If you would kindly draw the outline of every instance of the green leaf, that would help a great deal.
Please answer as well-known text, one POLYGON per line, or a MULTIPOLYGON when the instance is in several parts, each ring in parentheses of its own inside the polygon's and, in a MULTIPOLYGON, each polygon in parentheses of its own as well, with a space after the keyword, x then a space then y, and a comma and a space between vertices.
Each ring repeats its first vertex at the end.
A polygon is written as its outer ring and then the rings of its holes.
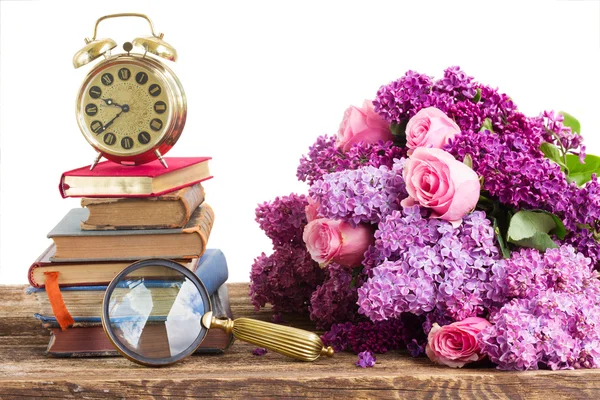
POLYGON ((511 242, 521 247, 531 248, 536 249, 543 252, 550 248, 557 248, 559 247, 551 238, 547 233, 540 232, 536 232, 532 237, 518 241, 513 241, 511 242))
POLYGON ((480 132, 486 131, 486 130, 491 132, 489 133, 494 133, 493 128, 492 122, 490 118, 486 118, 483 123, 479 131, 480 132))
POLYGON ((550 213, 542 211, 519 211, 511 218, 507 234, 508 242, 513 243, 522 247, 529 247, 544 251, 548 248, 554 248, 558 247, 552 240, 548 233, 554 233, 564 238, 566 231, 562 222, 555 216, 550 213))
POLYGON ((581 186, 591 180, 592 173, 600 176, 600 157, 592 155, 587 155, 585 159, 585 163, 581 164, 578 156, 573 154, 567 154, 568 177, 578 185, 581 186))
POLYGON ((476 89, 476 94, 473 98, 472 100, 474 103, 478 103, 481 99, 481 89, 479 88, 476 89))
POLYGON ((501 251, 504 258, 510 258, 510 252, 499 228, 498 223, 496 218, 493 218, 493 227, 499 247, 501 251))
POLYGON ((394 137, 394 144, 403 147, 406 145, 406 130, 407 122, 404 121, 399 124, 397 123, 391 123, 390 128, 391 133, 394 137))
POLYGON ((563 155, 561 151, 557 146, 550 143, 545 142, 541 144, 540 149, 548 159, 554 162, 560 166, 563 170, 567 168, 564 162, 563 155))
POLYGON ((472 169, 473 167, 473 163, 472 158, 470 154, 466 154, 463 160, 463 163, 468 166, 468 167, 472 169))
POLYGON ((572 132, 574 132, 578 134, 580 134, 581 130, 580 122, 574 117, 568 113, 563 111, 558 112, 563 116, 564 120, 563 121, 563 125, 568 127, 571 128, 572 132))

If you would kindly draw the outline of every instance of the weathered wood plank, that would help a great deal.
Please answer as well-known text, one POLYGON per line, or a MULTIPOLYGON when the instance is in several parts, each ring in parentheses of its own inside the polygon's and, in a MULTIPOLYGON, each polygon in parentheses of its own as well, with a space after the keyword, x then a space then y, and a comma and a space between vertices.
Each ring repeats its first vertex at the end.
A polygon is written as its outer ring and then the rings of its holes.
MULTIPOLYGON (((252 355, 253 346, 237 342, 226 354, 217 356, 193 356, 170 368, 152 369, 137 366, 122 358, 74 359, 54 359, 43 356, 49 333, 31 316, 38 308, 33 296, 26 296, 22 286, 0 286, 0 399, 25 398, 145 398, 152 396, 159 399, 176 397, 197 398, 217 397, 230 398, 292 397, 327 398, 374 398, 449 399, 587 399, 600 398, 600 370, 562 371, 535 371, 524 373, 512 373, 486 369, 466 368, 458 370, 432 365, 427 359, 413 359, 405 354, 396 352, 377 356, 377 364, 372 369, 361 369, 354 366, 356 356, 349 354, 337 354, 331 359, 320 359, 313 363, 305 363, 289 360, 271 352, 259 358, 252 355)), ((267 310, 255 311, 248 300, 248 284, 230 284, 231 304, 235 317, 250 317, 269 321, 272 314, 267 310)), ((284 319, 293 325, 311 329, 312 325, 307 316, 284 315, 284 319)))

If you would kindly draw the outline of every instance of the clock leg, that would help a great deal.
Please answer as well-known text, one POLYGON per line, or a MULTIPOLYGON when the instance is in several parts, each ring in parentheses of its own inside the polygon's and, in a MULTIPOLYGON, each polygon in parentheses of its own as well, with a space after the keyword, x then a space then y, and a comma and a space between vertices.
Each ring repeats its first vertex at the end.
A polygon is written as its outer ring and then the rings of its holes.
POLYGON ((90 168, 90 170, 93 170, 98 163, 99 161, 102 157, 102 153, 98 152, 98 153, 93 162, 90 168))
POLYGON ((161 154, 158 150, 155 150, 155 154, 157 158, 161 163, 164 167, 168 169, 168 166, 166 162, 161 154))

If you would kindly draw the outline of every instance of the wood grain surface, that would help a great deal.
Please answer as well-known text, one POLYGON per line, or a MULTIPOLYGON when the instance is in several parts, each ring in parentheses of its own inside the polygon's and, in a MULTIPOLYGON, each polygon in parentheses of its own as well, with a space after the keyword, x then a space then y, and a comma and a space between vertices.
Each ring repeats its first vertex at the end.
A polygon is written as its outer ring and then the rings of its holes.
MULTIPOLYGON (((274 353, 259 357, 251 354, 254 347, 237 341, 225 355, 209 356, 193 356, 174 366, 160 369, 143 368, 122 358, 71 359, 54 359, 45 357, 44 353, 48 340, 48 332, 31 315, 38 310, 34 297, 24 295, 24 286, 0 286, 0 399, 59 398, 105 398, 124 399, 147 398, 264 398, 283 397, 342 398, 473 399, 600 399, 600 370, 508 372, 474 368, 454 369, 432 365, 427 359, 414 359, 399 351, 377 356, 377 363, 374 368, 364 369, 355 367, 356 356, 349 353, 337 354, 332 358, 322 358, 312 363, 293 361, 274 353)), ((250 317, 270 321, 271 313, 267 311, 255 312, 249 302, 247 284, 229 284, 231 305, 235 317, 250 317)), ((307 318, 285 315, 284 319, 291 325, 311 330, 312 326, 307 318)))

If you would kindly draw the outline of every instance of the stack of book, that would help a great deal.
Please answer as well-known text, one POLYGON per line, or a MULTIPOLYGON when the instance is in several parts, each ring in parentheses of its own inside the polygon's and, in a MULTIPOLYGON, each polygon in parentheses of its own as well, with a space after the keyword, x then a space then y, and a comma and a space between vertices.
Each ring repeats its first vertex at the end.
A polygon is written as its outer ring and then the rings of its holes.
MULTIPOLYGON (((227 277, 227 265, 223 253, 216 249, 206 249, 214 219, 214 211, 204 200, 205 194, 201 181, 211 178, 208 167, 208 158, 168 158, 169 169, 165 169, 158 161, 135 167, 106 162, 98 164, 92 172, 86 167, 67 172, 62 175, 59 189, 63 197, 81 197, 81 207, 69 211, 47 236, 54 241, 30 267, 28 275, 30 286, 28 293, 36 297, 39 304, 39 313, 34 315, 51 333, 47 355, 59 357, 72 357, 116 355, 116 350, 106 338, 101 324, 102 302, 106 287, 118 273, 133 262, 150 257, 173 259, 193 271, 209 270, 217 276, 222 285, 211 297, 213 312, 218 315, 231 317, 227 289, 224 283, 227 277)), ((221 352, 230 345, 233 337, 218 330, 211 330, 200 348, 199 352, 221 352)))

